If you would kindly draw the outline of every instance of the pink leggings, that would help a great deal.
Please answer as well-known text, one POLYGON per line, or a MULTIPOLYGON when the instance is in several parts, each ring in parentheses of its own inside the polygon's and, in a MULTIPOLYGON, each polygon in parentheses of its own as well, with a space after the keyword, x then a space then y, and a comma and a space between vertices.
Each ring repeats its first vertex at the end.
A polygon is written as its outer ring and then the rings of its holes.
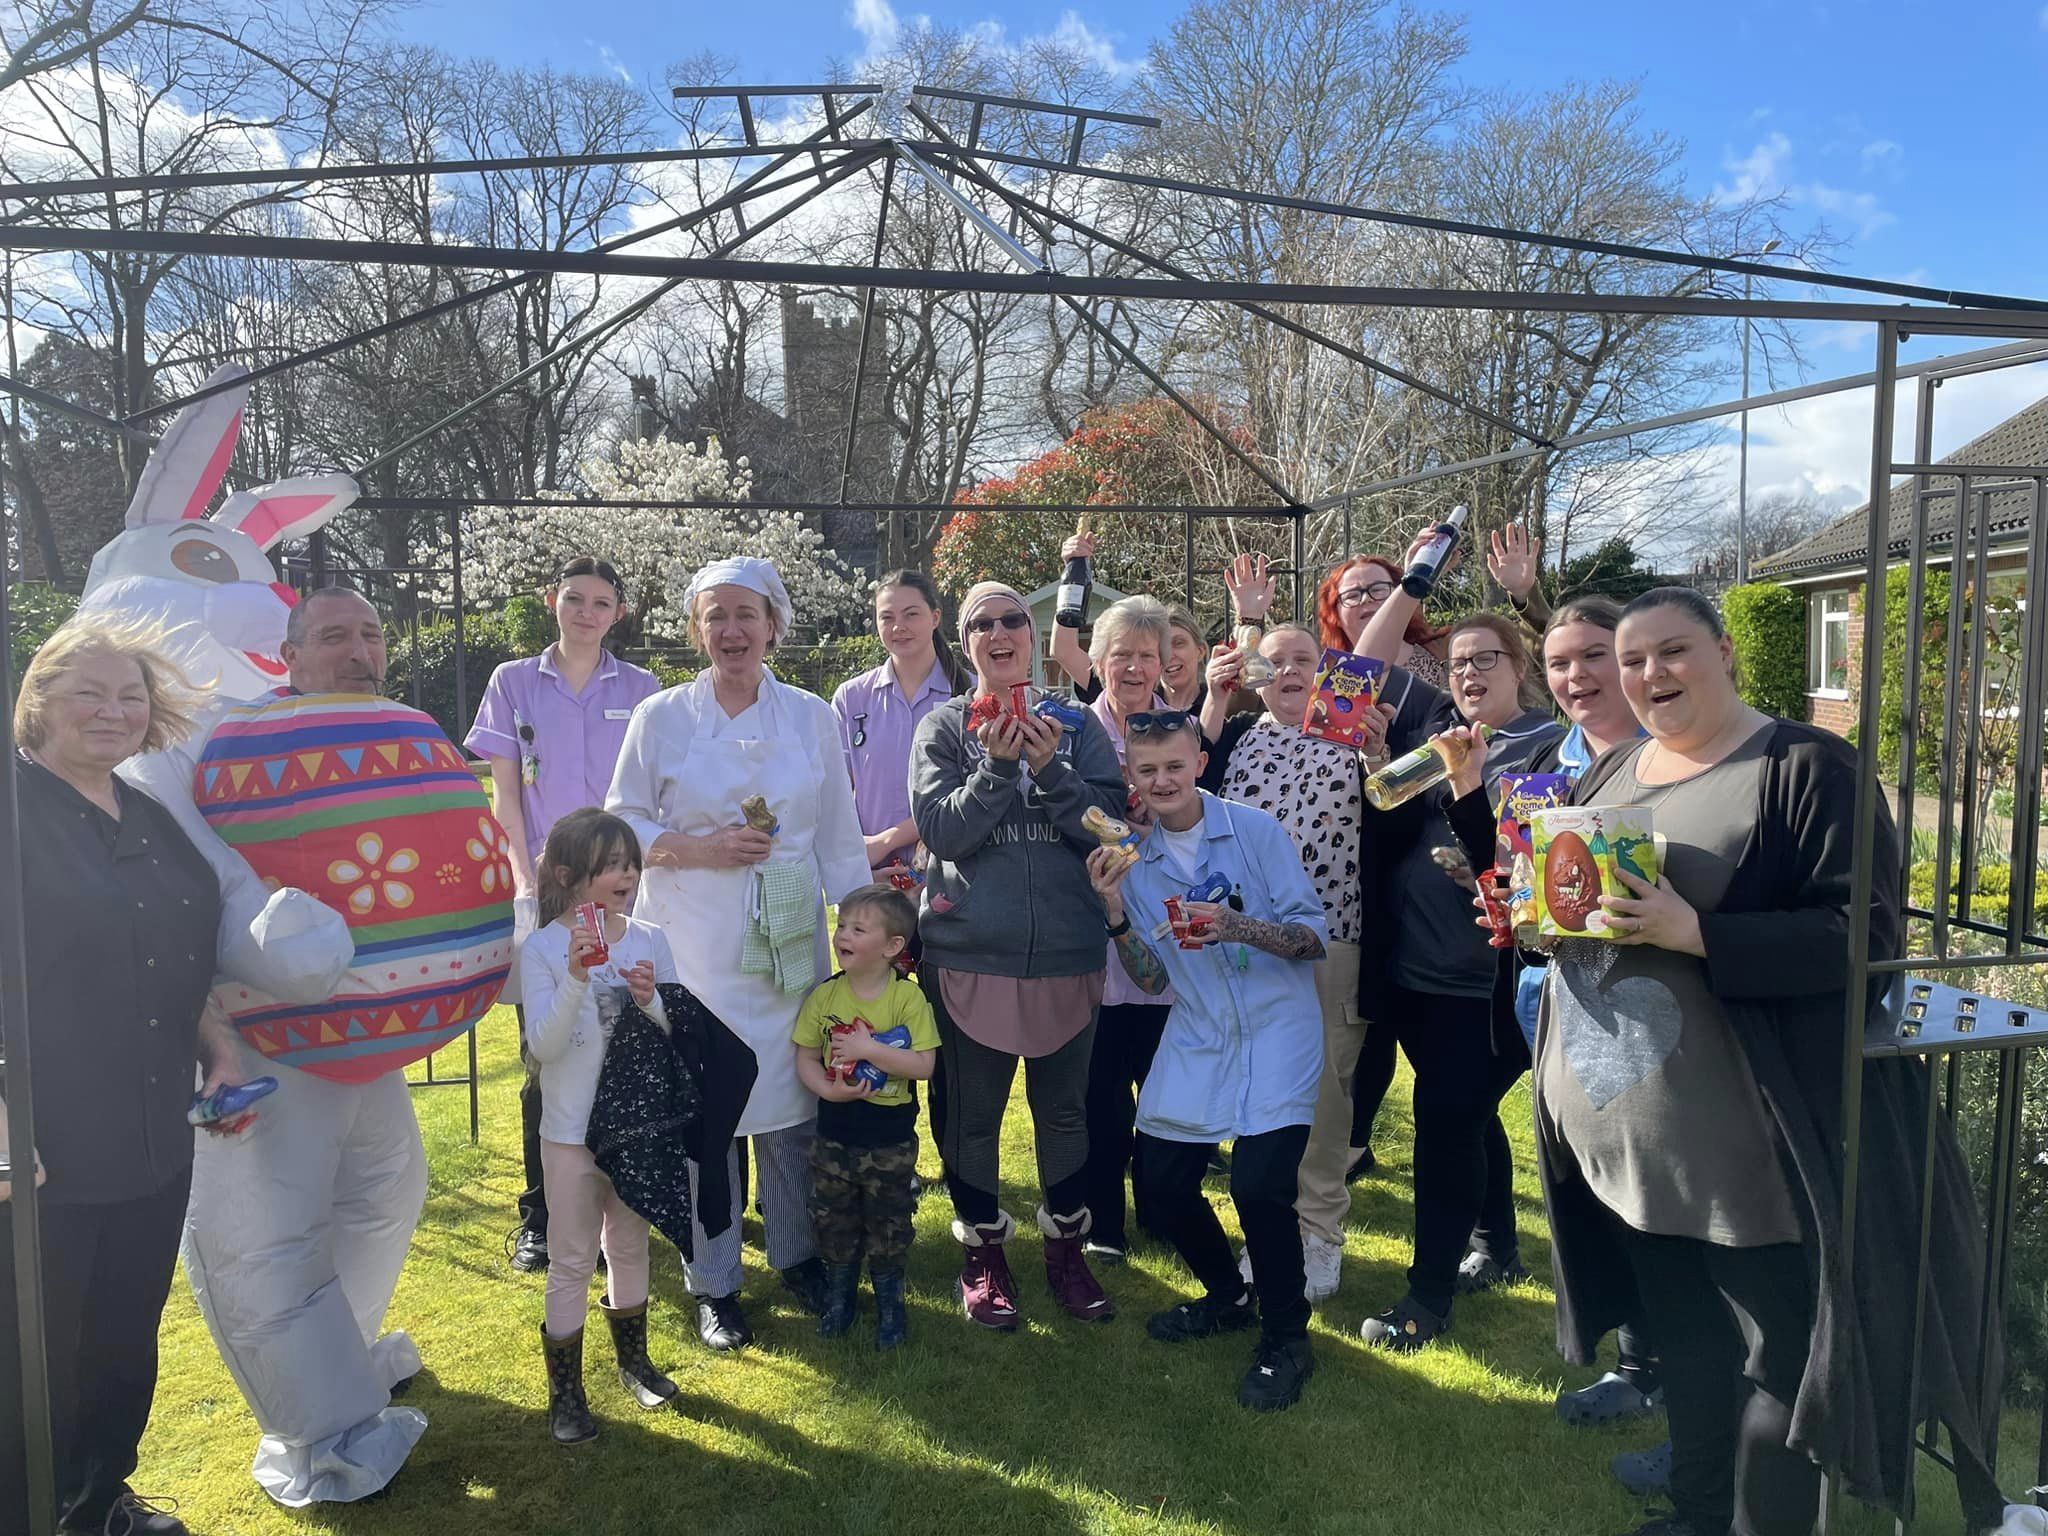
POLYGON ((625 1205, 586 1147, 542 1140, 541 1157, 548 1218, 549 1265, 545 1293, 545 1329, 551 1337, 562 1338, 581 1330, 589 1307, 588 1291, 601 1241, 608 1268, 609 1304, 624 1309, 646 1302, 649 1285, 649 1224, 625 1205))

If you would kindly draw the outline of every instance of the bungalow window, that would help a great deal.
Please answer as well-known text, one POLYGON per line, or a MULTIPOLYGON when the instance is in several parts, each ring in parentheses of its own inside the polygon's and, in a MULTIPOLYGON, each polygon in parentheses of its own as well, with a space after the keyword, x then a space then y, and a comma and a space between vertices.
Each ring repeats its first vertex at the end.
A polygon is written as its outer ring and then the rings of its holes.
POLYGON ((1808 679, 1809 691, 1826 694, 1844 694, 1848 691, 1850 595, 1845 589, 1814 594, 1809 599, 1808 679))

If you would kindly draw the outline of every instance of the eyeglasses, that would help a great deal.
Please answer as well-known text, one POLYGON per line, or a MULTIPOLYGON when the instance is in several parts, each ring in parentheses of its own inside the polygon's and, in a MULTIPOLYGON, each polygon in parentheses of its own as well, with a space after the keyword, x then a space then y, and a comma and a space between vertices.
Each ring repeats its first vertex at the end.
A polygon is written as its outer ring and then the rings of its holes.
POLYGON ((1168 709, 1135 713, 1126 717, 1125 724, 1127 736, 1143 736, 1168 735, 1191 729, 1196 717, 1189 711, 1168 709))
POLYGON ((1449 672, 1454 676, 1467 671, 1491 672, 1510 653, 1495 649, 1476 652, 1464 657, 1453 658, 1448 665, 1449 672))
POLYGON ((1004 630, 1017 631, 1028 628, 1031 622, 1030 615, 1020 610, 1009 610, 997 615, 983 615, 970 619, 963 628, 970 635, 985 635, 991 633, 999 624, 1004 630))
POLYGON ((1362 606, 1368 601, 1384 601, 1393 591, 1397 583, 1387 580, 1381 580, 1358 587, 1338 590, 1337 597, 1340 606, 1350 608, 1362 606))

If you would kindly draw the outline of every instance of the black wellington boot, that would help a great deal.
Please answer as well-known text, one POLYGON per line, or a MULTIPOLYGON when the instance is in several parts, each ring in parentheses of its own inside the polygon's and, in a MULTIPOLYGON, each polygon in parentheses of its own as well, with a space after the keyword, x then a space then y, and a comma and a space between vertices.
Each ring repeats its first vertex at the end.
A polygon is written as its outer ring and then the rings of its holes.
POLYGON ((644 1410, 664 1407, 677 1395, 678 1389, 675 1383, 652 1364, 647 1351, 647 1302, 628 1308, 613 1308, 606 1299, 600 1301, 600 1309, 607 1321, 611 1334, 621 1383, 644 1410))
POLYGON ((877 1318, 876 1349, 880 1351, 892 1350, 902 1345, 907 1339, 907 1317, 904 1292, 905 1272, 901 1267, 890 1270, 874 1271, 871 1276, 877 1318))
POLYGON ((555 1442, 565 1446, 585 1443, 597 1437, 597 1426, 590 1413, 585 1395, 582 1368, 583 1329, 560 1339, 547 1335, 544 1324, 541 1331, 548 1375, 550 1428, 555 1442))
POLYGON ((818 1335, 825 1338, 839 1338, 851 1329, 857 1314, 857 1295, 861 1266, 856 1262, 846 1264, 830 1263, 825 1266, 825 1282, 824 1305, 817 1327, 818 1335))

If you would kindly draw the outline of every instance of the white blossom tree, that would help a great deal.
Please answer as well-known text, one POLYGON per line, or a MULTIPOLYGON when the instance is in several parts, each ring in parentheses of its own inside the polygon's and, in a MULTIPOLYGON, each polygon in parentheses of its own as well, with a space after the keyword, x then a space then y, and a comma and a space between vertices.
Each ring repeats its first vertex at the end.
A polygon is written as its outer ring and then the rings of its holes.
POLYGON ((565 561, 586 553, 610 561, 627 587, 627 606, 648 638, 681 641, 687 628, 680 597, 694 571, 711 560, 742 553, 773 560, 789 590, 798 626, 830 632, 862 624, 868 593, 860 578, 824 547, 824 537, 792 512, 748 508, 752 476, 746 456, 728 462, 714 438, 704 450, 692 444, 627 438, 620 442, 613 456, 583 465, 582 477, 590 495, 600 501, 705 502, 721 505, 698 509, 628 508, 585 505, 564 493, 556 506, 478 507, 465 520, 465 599, 482 605, 541 590, 565 561))

